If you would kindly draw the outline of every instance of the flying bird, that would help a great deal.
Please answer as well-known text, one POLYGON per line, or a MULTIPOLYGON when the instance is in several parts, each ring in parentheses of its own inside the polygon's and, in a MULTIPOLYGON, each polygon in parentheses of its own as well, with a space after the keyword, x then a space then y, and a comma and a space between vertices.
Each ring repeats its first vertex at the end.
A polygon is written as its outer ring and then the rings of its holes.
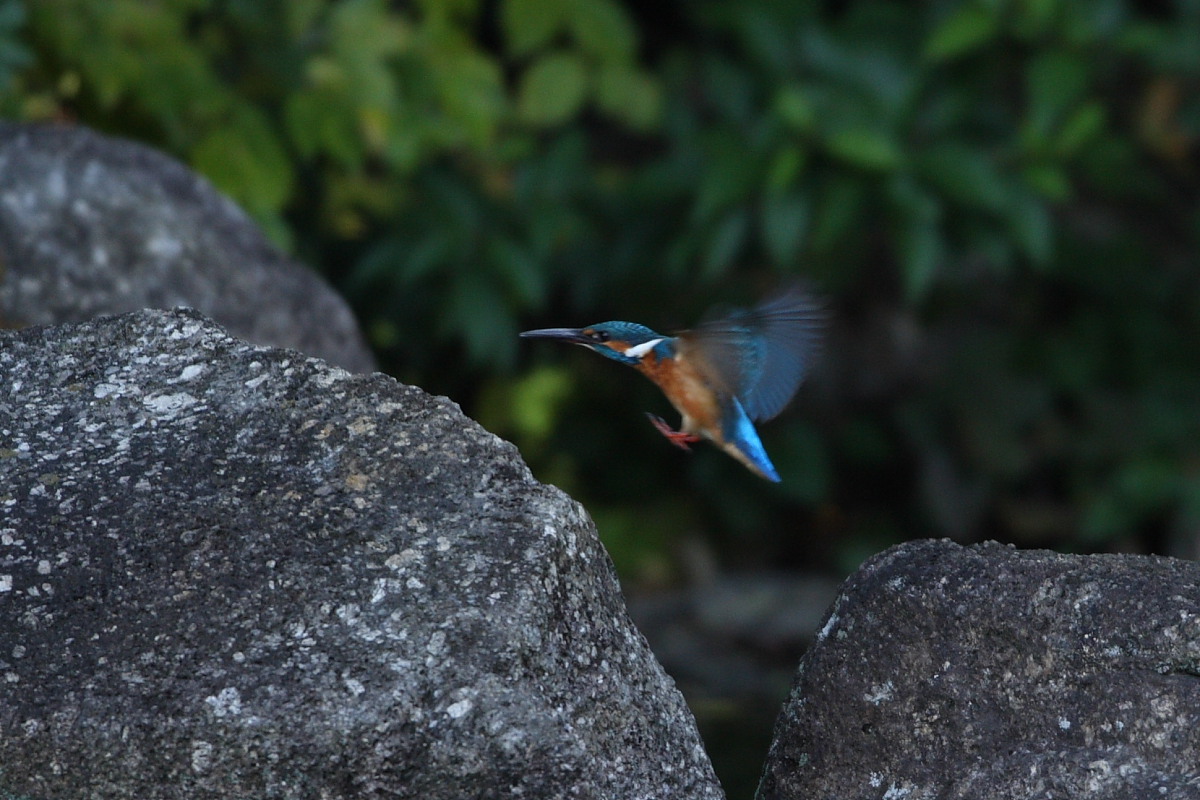
POLYGON ((659 417, 647 413, 655 427, 674 444, 688 451, 690 443, 708 439, 760 477, 779 483, 780 477, 764 449, 753 422, 771 419, 785 408, 812 367, 827 317, 823 306, 800 285, 791 285, 750 309, 736 309, 668 337, 641 324, 613 320, 581 328, 550 328, 522 332, 520 337, 550 339, 581 345, 613 360, 633 367, 655 382, 682 417, 679 430, 674 430, 659 417))

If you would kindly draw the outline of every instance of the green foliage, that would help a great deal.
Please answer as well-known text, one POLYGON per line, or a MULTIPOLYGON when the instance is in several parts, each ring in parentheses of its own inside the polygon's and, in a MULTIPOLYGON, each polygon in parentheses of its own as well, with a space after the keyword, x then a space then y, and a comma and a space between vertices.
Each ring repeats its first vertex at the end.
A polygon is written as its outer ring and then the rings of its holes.
POLYGON ((679 540, 703 535, 733 564, 819 563, 838 570, 896 539, 935 534, 998 538, 1070 548, 1164 548, 1200 521, 1200 478, 1189 442, 1200 441, 1194 410, 1200 387, 1195 151, 1200 131, 1200 10, 1181 0, 1149 14, 1126 0, 974 0, 923 4, 705 1, 650 8, 614 0, 424 0, 402 5, 379 0, 42 0, 0 0, 0 111, 13 118, 70 119, 151 142, 189 161, 349 295, 391 373, 461 401, 469 413, 517 443, 538 472, 588 503, 626 576, 668 579, 679 540), (762 432, 786 482, 769 487, 709 447, 687 456, 661 443, 637 412, 667 413, 665 401, 638 376, 576 350, 518 341, 521 328, 628 318, 662 329, 691 325, 714 300, 743 304, 791 273, 805 275, 829 295, 840 322, 822 373, 794 411, 762 432))
POLYGON ((31 52, 19 42, 19 31, 25 21, 25 9, 22 0, 0 0, 0 90, 6 88, 12 79, 14 72, 26 66, 32 59, 31 52))
POLYGON ((611 0, 0 0, 0 113, 10 118, 73 121, 149 142, 187 160, 248 209, 274 238, 320 270, 350 298, 389 373, 460 401, 467 413, 518 445, 536 473, 585 502, 627 582, 665 582, 678 576, 679 553, 715 548, 724 569, 814 566, 842 572, 902 538, 940 535, 1082 550, 1153 550, 1193 554, 1200 523, 1200 347, 1200 216, 1196 212, 1200 113, 1200 4, 1184 0, 1147 7, 1124 0, 942 0, 921 4, 757 0, 643 4, 611 0), (519 329, 625 318, 666 330, 693 324, 711 303, 743 304, 797 273, 826 293, 837 320, 823 366, 793 409, 761 429, 784 483, 770 486, 709 446, 688 455, 663 443, 639 412, 671 414, 661 394, 633 372, 575 349, 517 340, 519 329))

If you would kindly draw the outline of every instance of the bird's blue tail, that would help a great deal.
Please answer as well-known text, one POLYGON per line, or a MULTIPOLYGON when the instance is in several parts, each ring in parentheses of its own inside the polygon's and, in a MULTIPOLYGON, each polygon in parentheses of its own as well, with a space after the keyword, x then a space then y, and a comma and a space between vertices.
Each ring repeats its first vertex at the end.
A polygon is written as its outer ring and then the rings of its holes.
POLYGON ((769 458, 749 417, 738 400, 733 398, 725 414, 722 430, 726 438, 725 448, 728 453, 743 463, 753 471, 774 482, 780 482, 781 478, 769 458))

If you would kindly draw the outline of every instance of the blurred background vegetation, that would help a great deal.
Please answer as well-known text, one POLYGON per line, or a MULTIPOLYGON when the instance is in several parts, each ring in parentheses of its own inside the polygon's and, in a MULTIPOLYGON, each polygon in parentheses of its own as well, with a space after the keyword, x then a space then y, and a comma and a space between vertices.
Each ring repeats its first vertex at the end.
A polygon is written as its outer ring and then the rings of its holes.
POLYGON ((321 272, 350 299, 387 373, 460 402, 467 413, 518 445, 537 475, 578 497, 592 514, 630 592, 691 580, 717 563, 722 571, 799 570, 841 576, 890 543, 932 535, 1079 551, 1156 552, 1195 558, 1200 537, 1200 208, 1200 1, 978 0, 974 2, 613 0, 0 0, 0 116, 80 124, 154 145, 188 162, 246 208, 281 246, 321 272), (822 364, 791 410, 761 431, 784 482, 773 487, 709 447, 687 456, 660 439, 640 412, 669 410, 654 388, 632 372, 576 349, 518 341, 519 329, 631 319, 663 331, 690 325, 714 302, 748 303, 793 274, 820 288, 836 317, 822 364))

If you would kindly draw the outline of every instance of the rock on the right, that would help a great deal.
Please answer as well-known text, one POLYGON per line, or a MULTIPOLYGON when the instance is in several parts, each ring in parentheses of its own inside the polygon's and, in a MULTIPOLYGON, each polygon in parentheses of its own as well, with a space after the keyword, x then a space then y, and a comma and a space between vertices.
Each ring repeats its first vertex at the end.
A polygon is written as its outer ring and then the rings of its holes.
POLYGON ((845 583, 812 648, 804 656, 777 725, 758 794, 759 800, 925 800, 1006 799, 1173 800, 1200 798, 1200 564, 1166 558, 1124 555, 1079 556, 1017 549, 992 542, 967 548, 948 541, 919 541, 897 546, 870 560, 845 583))

